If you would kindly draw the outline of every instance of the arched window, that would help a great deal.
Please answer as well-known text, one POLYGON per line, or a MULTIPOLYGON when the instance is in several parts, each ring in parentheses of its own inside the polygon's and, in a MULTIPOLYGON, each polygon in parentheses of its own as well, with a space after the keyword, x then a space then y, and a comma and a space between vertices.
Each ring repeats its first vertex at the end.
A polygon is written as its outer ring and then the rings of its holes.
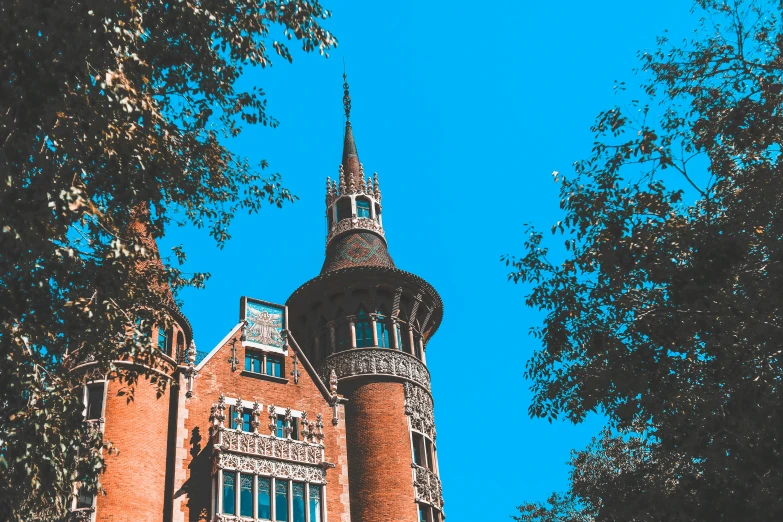
POLYGON ((410 342, 408 329, 397 322, 395 324, 397 339, 397 349, 405 352, 410 354, 410 342))
POLYGON ((349 197, 344 197, 337 201, 337 221, 351 218, 352 214, 351 201, 349 197))
POLYGON ((371 216, 370 205, 370 201, 365 198, 357 198, 356 201, 357 213, 357 217, 362 218, 370 218, 371 216))
POLYGON ((177 354, 178 362, 185 362, 185 342, 183 333, 180 331, 177 335, 177 354))
POLYGON ((390 340, 390 330, 388 321, 388 317, 383 306, 378 311, 376 317, 376 333, 379 347, 387 348, 391 347, 390 340))
POLYGON ((367 347, 371 347, 373 344, 371 325, 369 316, 364 308, 360 306, 356 316, 357 317, 355 325, 356 339, 356 348, 367 347))
POLYGON ((163 327, 158 327, 158 334, 157 345, 159 350, 164 353, 168 355, 170 352, 170 337, 168 333, 163 327))
POLYGON ((350 326, 347 320, 345 319, 345 315, 342 309, 339 309, 336 315, 336 351, 342 351, 352 348, 350 326))

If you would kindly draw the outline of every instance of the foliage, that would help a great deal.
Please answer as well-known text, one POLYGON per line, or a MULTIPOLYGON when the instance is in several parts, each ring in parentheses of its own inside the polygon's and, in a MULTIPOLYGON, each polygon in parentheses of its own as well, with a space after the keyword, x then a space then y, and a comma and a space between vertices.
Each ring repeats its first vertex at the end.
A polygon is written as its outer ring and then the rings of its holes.
POLYGON ((574 453, 569 493, 552 497, 549 503, 520 505, 521 521, 775 520, 783 518, 782 406, 783 284, 783 179, 781 175, 783 42, 781 3, 761 0, 699 1, 696 7, 702 15, 695 38, 678 46, 660 37, 657 51, 641 54, 647 100, 601 113, 592 129, 596 136, 591 158, 576 163, 574 178, 560 178, 563 218, 551 231, 565 239, 565 261, 554 263, 542 233, 531 229, 523 258, 503 258, 513 267, 512 280, 529 285, 526 304, 545 313, 544 325, 532 331, 543 345, 528 362, 526 372, 533 381, 534 398, 528 411, 534 416, 580 422, 589 412, 600 411, 607 416, 610 429, 584 451, 574 453))
MULTIPOLYGON (((207 228, 220 246, 229 238, 228 227, 236 211, 257 212, 264 203, 278 206, 293 199, 276 174, 264 174, 227 149, 220 138, 237 136, 244 124, 276 125, 267 112, 261 89, 239 90, 236 82, 246 67, 272 65, 272 55, 291 61, 292 53, 285 41, 295 41, 306 52, 326 53, 337 41, 320 23, 330 15, 316 0, 37 0, 4 0, 0 5, 0 195, 0 509, 1 520, 54 520, 62 517, 72 498, 72 483, 77 477, 92 490, 103 464, 100 448, 111 448, 98 432, 87 430, 82 419, 81 387, 85 377, 68 371, 94 357, 102 374, 117 370, 112 361, 129 357, 153 367, 159 362, 148 335, 150 325, 166 323, 165 306, 174 307, 169 288, 203 284, 205 274, 187 276, 161 259, 150 238, 161 237, 167 224, 189 222, 207 228)), ((138 374, 125 374, 130 396, 138 374)), ((185 256, 180 247, 173 252, 181 263, 185 256)))

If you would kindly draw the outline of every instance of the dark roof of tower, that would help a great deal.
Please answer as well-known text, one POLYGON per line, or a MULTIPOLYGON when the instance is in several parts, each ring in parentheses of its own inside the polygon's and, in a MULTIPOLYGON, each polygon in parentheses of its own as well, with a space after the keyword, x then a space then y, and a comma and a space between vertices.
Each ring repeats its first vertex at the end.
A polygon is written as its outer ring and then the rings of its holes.
POLYGON ((353 178, 354 187, 360 187, 363 175, 363 170, 360 162, 351 124, 349 120, 346 123, 342 161, 341 165, 346 177, 346 183, 350 183, 349 176, 353 178))
POLYGON ((335 238, 327 245, 326 258, 320 274, 349 267, 365 266, 394 267, 394 263, 388 252, 385 241, 373 232, 353 231, 335 238))

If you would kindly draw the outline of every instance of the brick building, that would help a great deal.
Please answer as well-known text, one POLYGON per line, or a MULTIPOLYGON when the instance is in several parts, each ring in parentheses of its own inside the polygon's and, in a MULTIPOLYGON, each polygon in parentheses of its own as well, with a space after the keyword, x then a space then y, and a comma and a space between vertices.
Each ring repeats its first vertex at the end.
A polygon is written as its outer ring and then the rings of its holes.
POLYGON ((326 211, 328 230, 325 261, 319 275, 300 286, 283 305, 242 297, 237 324, 228 326, 225 338, 198 360, 188 320, 173 306, 168 309, 174 326, 154 332, 161 355, 152 375, 172 380, 162 397, 150 381, 138 382, 132 403, 118 392, 123 385, 114 377, 95 375, 84 391, 87 418, 101 427, 106 437, 121 449, 119 455, 109 455, 101 481, 106 495, 82 495, 74 502, 73 519, 100 522, 169 521, 173 522, 273 520, 291 522, 437 522, 443 520, 443 502, 438 471, 430 378, 426 363, 426 344, 441 322, 443 307, 437 292, 423 279, 397 268, 387 250, 378 177, 365 177, 357 152, 350 120, 350 98, 345 84, 346 127, 339 181, 327 180, 326 211))

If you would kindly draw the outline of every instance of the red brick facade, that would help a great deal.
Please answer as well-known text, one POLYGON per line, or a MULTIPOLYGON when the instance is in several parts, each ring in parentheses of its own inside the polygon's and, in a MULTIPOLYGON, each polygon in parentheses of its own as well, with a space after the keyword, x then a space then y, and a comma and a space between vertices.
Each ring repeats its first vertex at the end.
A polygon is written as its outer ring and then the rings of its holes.
MULTIPOLYGON (((377 176, 365 180, 350 124, 347 124, 340 182, 327 181, 328 253, 320 275, 298 288, 284 306, 243 298, 240 321, 204 359, 197 362, 190 326, 178 310, 167 304, 174 323, 169 356, 179 358, 161 371, 173 382, 161 396, 148 381, 140 381, 129 404, 118 380, 110 380, 106 389, 104 434, 121 452, 107 457, 107 467, 101 481, 106 494, 78 512, 78 520, 109 522, 239 522, 268 520, 302 522, 442 522, 443 500, 437 469, 432 398, 425 346, 440 324, 444 308, 436 291, 419 277, 395 268, 388 251, 381 220, 381 195, 377 176), (273 323, 262 307, 281 311, 282 323, 273 323), (246 307, 251 300, 259 305, 252 320, 246 307), (274 344, 255 342, 268 335, 277 335, 274 344)), ((346 84, 346 116, 350 106, 346 84)))

